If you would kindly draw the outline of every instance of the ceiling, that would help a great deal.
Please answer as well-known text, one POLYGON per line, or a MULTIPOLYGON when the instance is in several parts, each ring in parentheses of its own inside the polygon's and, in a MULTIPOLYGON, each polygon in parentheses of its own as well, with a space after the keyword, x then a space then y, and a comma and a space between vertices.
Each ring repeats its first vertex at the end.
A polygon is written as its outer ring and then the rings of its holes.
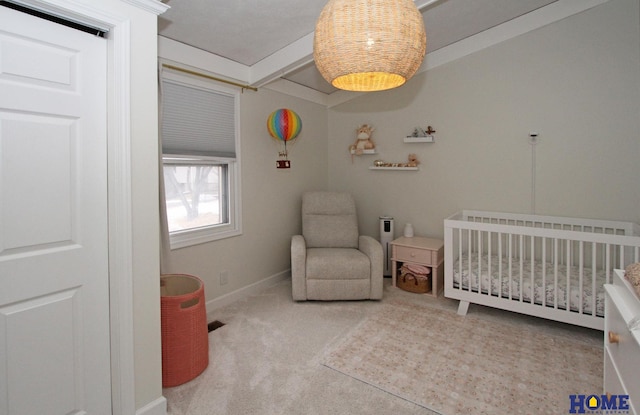
MULTIPOLYGON (((257 73, 252 79, 245 80, 252 85, 261 86, 274 80, 281 78, 326 94, 334 93, 336 89, 324 80, 313 63, 312 50, 313 33, 316 20, 328 0, 163 0, 171 8, 159 17, 158 30, 161 36, 211 53, 257 73)), ((423 16, 427 35, 427 53, 434 51, 555 2, 559 0, 414 0, 423 16)))

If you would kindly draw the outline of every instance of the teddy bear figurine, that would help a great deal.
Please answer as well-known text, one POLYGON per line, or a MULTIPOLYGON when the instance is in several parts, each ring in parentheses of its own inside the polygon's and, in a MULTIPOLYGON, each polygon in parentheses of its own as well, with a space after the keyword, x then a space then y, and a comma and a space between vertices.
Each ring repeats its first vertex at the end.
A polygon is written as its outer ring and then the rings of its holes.
POLYGON ((406 163, 406 167, 417 167, 420 163, 420 161, 418 159, 416 154, 413 153, 408 155, 408 162, 406 163))
POLYGON ((364 124, 357 129, 357 137, 356 142, 349 147, 350 152, 357 155, 360 155, 364 153, 364 150, 370 150, 375 149, 375 144, 371 138, 374 128, 366 124, 364 124))

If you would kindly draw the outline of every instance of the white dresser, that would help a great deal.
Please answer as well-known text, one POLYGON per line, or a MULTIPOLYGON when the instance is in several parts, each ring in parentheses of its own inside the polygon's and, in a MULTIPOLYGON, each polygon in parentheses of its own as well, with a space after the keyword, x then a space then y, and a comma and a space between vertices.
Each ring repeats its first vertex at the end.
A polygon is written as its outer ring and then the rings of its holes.
POLYGON ((604 360, 604 393, 615 395, 629 395, 630 405, 630 414, 640 415, 640 300, 627 280, 623 278, 624 272, 616 269, 612 284, 605 285, 606 295, 605 305, 604 360))

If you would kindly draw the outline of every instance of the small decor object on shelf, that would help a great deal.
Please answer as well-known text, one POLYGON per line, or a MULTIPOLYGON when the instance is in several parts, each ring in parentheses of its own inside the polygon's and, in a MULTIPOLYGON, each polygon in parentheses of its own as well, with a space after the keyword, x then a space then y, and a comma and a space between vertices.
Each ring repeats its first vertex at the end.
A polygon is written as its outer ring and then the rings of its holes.
POLYGON ((429 125, 426 130, 419 127, 416 127, 411 135, 405 137, 404 140, 405 143, 427 143, 434 142, 434 137, 433 135, 436 131, 429 125))
POLYGON ((420 161, 418 159, 416 154, 413 153, 408 155, 408 162, 406 163, 406 167, 417 167, 420 163, 420 161))
POLYGON ((287 142, 293 143, 302 129, 302 123, 300 118, 297 113, 289 109, 278 109, 270 114, 267 120, 267 129, 272 138, 279 142, 284 142, 284 150, 278 153, 282 160, 277 160, 276 166, 278 169, 285 168, 290 168, 290 162, 288 158, 287 142))
POLYGON ((351 154, 360 155, 368 153, 371 154, 375 153, 375 145, 371 137, 374 130, 374 128, 366 124, 364 124, 357 129, 357 135, 356 142, 349 147, 349 149, 351 154))
POLYGON ((406 237, 411 238, 414 236, 414 231, 413 227, 411 223, 406 223, 404 229, 403 235, 406 237))
POLYGON ((405 163, 390 163, 383 160, 376 160, 373 162, 373 166, 369 167, 369 169, 376 170, 382 170, 386 169, 391 170, 418 170, 419 161, 416 154, 413 153, 408 155, 408 161, 405 163))
POLYGON ((414 137, 425 137, 427 134, 425 130, 419 127, 415 127, 414 131, 411 136, 414 137))

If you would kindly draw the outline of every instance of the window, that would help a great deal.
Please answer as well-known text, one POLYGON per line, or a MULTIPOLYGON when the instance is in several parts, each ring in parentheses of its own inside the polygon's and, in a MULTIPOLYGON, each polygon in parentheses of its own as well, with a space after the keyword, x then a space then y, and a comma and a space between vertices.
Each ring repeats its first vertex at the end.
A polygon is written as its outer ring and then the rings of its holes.
POLYGON ((240 234, 239 171, 237 152, 238 144, 238 93, 202 80, 171 72, 165 71, 162 76, 162 101, 161 124, 164 182, 164 197, 172 249, 210 241, 240 234))

